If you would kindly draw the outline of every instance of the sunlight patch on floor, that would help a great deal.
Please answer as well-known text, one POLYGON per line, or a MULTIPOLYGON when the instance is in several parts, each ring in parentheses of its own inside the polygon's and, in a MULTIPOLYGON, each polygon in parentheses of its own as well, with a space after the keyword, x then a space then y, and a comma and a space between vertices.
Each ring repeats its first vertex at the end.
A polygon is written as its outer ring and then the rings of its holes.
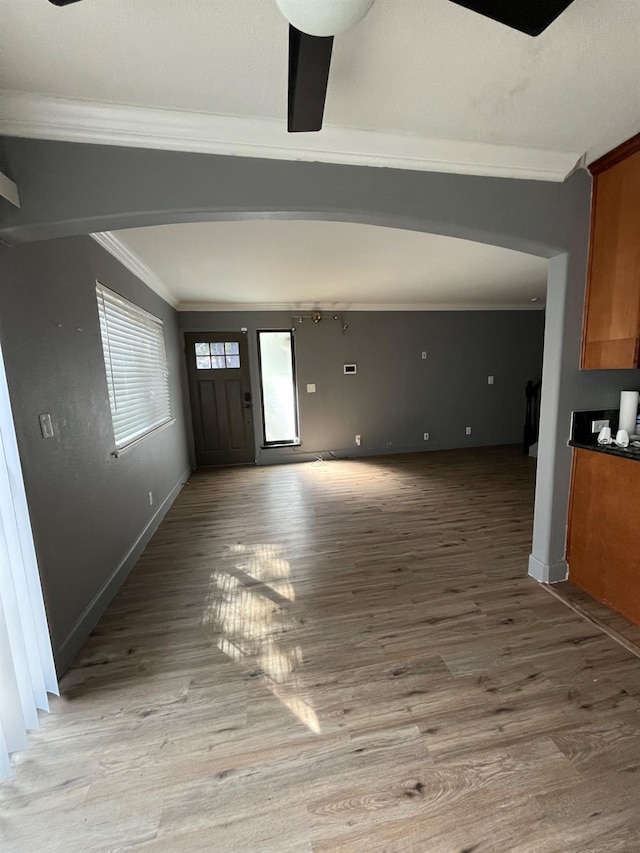
POLYGON ((282 557, 282 547, 274 544, 242 545, 234 544, 226 548, 222 566, 212 572, 202 624, 210 636, 214 637, 220 650, 237 663, 254 667, 254 676, 292 713, 314 733, 320 733, 320 724, 312 704, 298 676, 298 670, 303 662, 302 648, 290 636, 297 626, 288 608, 295 599, 295 592, 291 582, 289 562, 282 557))

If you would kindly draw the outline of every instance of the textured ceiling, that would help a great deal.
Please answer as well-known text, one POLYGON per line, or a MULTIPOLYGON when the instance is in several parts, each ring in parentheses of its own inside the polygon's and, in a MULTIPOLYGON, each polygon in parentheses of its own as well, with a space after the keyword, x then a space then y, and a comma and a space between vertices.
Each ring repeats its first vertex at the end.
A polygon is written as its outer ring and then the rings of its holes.
MULTIPOLYGON (((578 0, 541 36, 534 40, 444 0, 377 0, 368 16, 355 28, 336 38, 326 113, 326 124, 354 128, 600 154, 640 128, 640 3, 635 0, 578 0)), ((286 117, 287 25, 272 0, 86 0, 60 10, 44 0, 0 0, 0 85, 5 89, 97 101, 241 116, 286 117)))
POLYGON ((179 303, 278 304, 318 304, 324 307, 375 306, 506 306, 531 308, 531 298, 545 299, 547 260, 500 248, 453 238, 361 224, 332 222, 258 220, 254 221, 202 223, 152 227, 113 232, 160 279, 179 303))

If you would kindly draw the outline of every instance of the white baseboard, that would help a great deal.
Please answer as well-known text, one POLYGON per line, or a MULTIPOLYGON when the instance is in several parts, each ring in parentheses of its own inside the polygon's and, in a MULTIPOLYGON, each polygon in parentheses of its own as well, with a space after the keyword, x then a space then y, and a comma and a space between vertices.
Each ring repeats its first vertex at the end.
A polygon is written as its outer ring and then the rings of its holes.
POLYGON ((75 623, 68 636, 54 654, 57 672, 59 677, 69 668, 91 632, 120 588, 191 474, 191 468, 187 468, 157 510, 131 547, 119 565, 94 596, 75 623))
POLYGON ((260 448, 257 455, 256 464, 261 465, 281 465, 290 462, 312 462, 320 456, 326 461, 333 459, 358 459, 370 456, 384 456, 402 453, 422 453, 437 450, 471 450, 480 448, 516 446, 521 446, 522 442, 517 439, 510 438, 496 442, 493 438, 488 441, 478 441, 461 444, 457 442, 424 442, 417 444, 377 447, 355 447, 320 450, 305 450, 301 444, 299 450, 292 450, 288 447, 274 447, 260 448))
POLYGON ((529 557, 529 563, 528 574, 536 580, 542 583, 552 584, 561 582, 567 580, 568 576, 568 565, 565 559, 549 564, 541 561, 532 554, 529 557))
POLYGON ((257 464, 262 465, 285 464, 295 462, 314 462, 320 455, 326 461, 333 459, 350 459, 421 452, 472 449, 511 446, 521 446, 520 440, 508 440, 498 441, 492 440, 470 443, 423 442, 417 445, 373 447, 356 447, 310 451, 304 450, 301 445, 299 450, 292 450, 286 447, 274 448, 262 448, 258 451, 257 464))

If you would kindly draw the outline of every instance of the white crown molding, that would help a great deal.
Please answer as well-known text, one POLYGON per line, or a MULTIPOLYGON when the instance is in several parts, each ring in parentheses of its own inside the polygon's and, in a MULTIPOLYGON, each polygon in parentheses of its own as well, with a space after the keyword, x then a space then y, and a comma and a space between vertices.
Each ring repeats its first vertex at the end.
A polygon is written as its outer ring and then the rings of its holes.
POLYGON ((426 311, 533 311, 544 310, 545 306, 544 302, 520 304, 436 303, 327 303, 320 302, 308 303, 249 303, 187 302, 176 299, 165 284, 139 257, 111 232, 100 232, 89 235, 142 281, 179 312, 285 312, 294 314, 320 311, 330 314, 358 311, 382 312, 387 311, 405 311, 409 312, 426 311))
POLYGON ((429 138, 408 134, 395 134, 326 126, 319 134, 287 134, 285 120, 217 115, 66 99, 0 89, 0 135, 101 144, 276 159, 314 161, 342 164, 563 182, 581 160, 582 152, 563 152, 466 141, 429 138))
POLYGON ((470 303, 466 304, 410 303, 405 304, 397 303, 348 303, 341 304, 320 302, 311 304, 277 303, 226 303, 204 302, 179 302, 175 308, 180 312, 255 312, 285 312, 294 314, 320 311, 329 314, 339 314, 344 312, 365 311, 381 312, 390 311, 404 311, 408 312, 429 311, 538 311, 545 309, 545 303, 509 304, 484 304, 470 303))
POLYGON ((178 302, 165 284, 145 263, 111 232, 98 232, 90 235, 94 240, 112 255, 152 290, 173 307, 177 308, 178 302))
POLYGON ((179 312, 285 312, 294 314, 320 311, 330 314, 359 311, 381 312, 390 311, 399 312, 442 311, 537 311, 546 309, 544 302, 530 303, 481 304, 477 303, 332 303, 317 302, 309 303, 228 303, 193 301, 180 301, 172 294, 167 286, 130 248, 111 232, 98 232, 89 235, 99 244, 150 288, 179 312))

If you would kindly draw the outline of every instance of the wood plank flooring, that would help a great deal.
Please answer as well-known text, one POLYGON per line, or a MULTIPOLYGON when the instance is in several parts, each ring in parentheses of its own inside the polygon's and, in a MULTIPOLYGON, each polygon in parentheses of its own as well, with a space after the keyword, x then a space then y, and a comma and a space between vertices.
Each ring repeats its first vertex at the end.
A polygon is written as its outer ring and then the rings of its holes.
POLYGON ((372 851, 629 853, 640 849, 640 660, 527 578, 535 463, 510 447, 358 460, 198 472, 184 489, 126 583, 62 683, 63 694, 16 762, 15 778, 0 787, 0 849, 13 853, 137 851, 239 851, 249 853, 308 853, 372 851))
POLYGON ((544 589, 562 601, 569 607, 598 627, 638 657, 640 657, 640 627, 634 624, 611 608, 593 598, 581 589, 569 581, 545 586, 544 589))

